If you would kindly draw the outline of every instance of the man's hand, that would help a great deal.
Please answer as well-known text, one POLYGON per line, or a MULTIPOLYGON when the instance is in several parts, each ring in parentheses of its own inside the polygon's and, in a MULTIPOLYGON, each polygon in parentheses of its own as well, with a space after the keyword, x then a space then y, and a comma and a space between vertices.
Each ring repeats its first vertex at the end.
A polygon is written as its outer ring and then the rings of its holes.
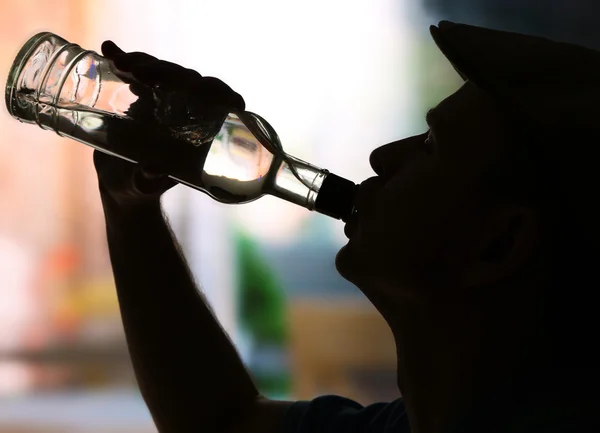
POLYGON ((161 195, 177 183, 166 175, 174 165, 183 171, 186 164, 194 164, 199 152, 193 145, 169 136, 166 128, 175 124, 184 125, 188 122, 198 122, 221 118, 229 112, 244 109, 245 104, 241 96, 220 80, 212 77, 203 77, 197 72, 140 52, 125 53, 111 41, 106 41, 102 46, 103 55, 113 62, 116 74, 130 85, 130 90, 139 97, 127 114, 137 122, 135 126, 118 119, 108 125, 109 142, 134 149, 133 154, 140 155, 137 165, 97 151, 94 155, 94 163, 98 174, 100 190, 104 204, 108 202, 125 207, 159 203, 161 195), (168 113, 173 113, 168 119, 163 117, 156 118, 157 96, 165 95, 162 104, 168 104, 168 113))
POLYGON ((112 61, 122 79, 127 82, 139 83, 151 87, 158 87, 162 90, 168 92, 172 91, 193 96, 202 107, 208 112, 234 110, 245 110, 245 103, 242 97, 221 80, 213 77, 204 77, 195 71, 167 61, 157 59, 145 53, 137 52, 125 53, 111 41, 107 41, 102 44, 102 52, 105 57, 112 61))
POLYGON ((98 151, 94 151, 94 163, 98 176, 100 192, 104 204, 116 205, 120 207, 128 207, 142 205, 158 205, 162 194, 177 183, 160 172, 152 171, 147 167, 142 169, 138 164, 134 164, 98 151))

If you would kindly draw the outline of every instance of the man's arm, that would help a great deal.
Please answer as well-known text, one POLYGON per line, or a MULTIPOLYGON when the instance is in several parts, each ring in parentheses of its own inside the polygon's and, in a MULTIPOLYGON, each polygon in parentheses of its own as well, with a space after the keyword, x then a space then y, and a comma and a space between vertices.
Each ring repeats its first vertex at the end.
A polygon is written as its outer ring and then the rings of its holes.
POLYGON ((152 204, 124 211, 107 203, 104 199, 108 243, 123 323, 132 360, 142 394, 160 432, 216 431, 229 426, 252 410, 259 394, 233 346, 195 285, 193 279, 158 205, 152 204))
MULTIPOLYGON (((159 197, 175 183, 160 173, 161 167, 170 158, 163 142, 155 142, 153 135, 141 128, 136 134, 119 134, 119 122, 107 126, 107 138, 115 147, 142 146, 148 150, 144 167, 153 167, 153 174, 137 165, 95 151, 94 158, 105 216, 109 250, 126 337, 137 379, 143 396, 161 433, 240 432, 277 433, 286 405, 261 398, 235 349, 197 288, 179 247, 161 210, 159 197)), ((103 54, 114 62, 115 67, 137 80, 149 88, 156 84, 188 93, 195 89, 198 102, 204 102, 208 114, 219 104, 225 104, 218 110, 244 109, 243 99, 218 79, 205 79, 196 72, 154 58, 143 53, 125 53, 110 41, 103 44, 103 54)), ((155 101, 145 92, 141 92, 134 106, 140 112, 151 110, 155 101)))
POLYGON ((107 239, 123 324, 134 369, 141 392, 160 433, 201 432, 246 433, 277 433, 281 431, 284 413, 290 403, 272 402, 260 396, 235 349, 197 288, 176 241, 163 215, 159 196, 173 184, 139 178, 139 170, 133 164, 96 152, 94 156, 106 222, 107 239), (154 192, 141 193, 140 189, 154 192))
POLYGON ((159 431, 165 433, 220 431, 231 433, 280 433, 284 413, 290 403, 270 401, 260 396, 234 347, 196 286, 186 263, 158 204, 148 204, 125 210, 104 199, 108 243, 121 313, 132 361, 141 392, 159 431))

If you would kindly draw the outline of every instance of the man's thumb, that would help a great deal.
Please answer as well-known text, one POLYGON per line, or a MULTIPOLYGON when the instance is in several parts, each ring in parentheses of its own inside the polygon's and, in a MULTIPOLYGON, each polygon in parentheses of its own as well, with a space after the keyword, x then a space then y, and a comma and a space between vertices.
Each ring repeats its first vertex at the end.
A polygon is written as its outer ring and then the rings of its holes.
POLYGON ((135 167, 133 174, 133 187, 140 193, 148 195, 158 193, 164 188, 168 181, 168 176, 145 168, 135 167))

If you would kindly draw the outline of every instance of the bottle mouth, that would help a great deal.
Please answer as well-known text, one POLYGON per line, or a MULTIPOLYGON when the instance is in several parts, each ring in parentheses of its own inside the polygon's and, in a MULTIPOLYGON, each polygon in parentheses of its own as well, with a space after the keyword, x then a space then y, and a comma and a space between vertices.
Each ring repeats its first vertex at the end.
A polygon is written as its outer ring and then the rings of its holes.
POLYGON ((315 210, 320 213, 324 214, 336 219, 340 219, 346 223, 354 211, 354 205, 359 186, 349 180, 336 175, 330 172, 324 180, 317 197, 315 204, 315 210))

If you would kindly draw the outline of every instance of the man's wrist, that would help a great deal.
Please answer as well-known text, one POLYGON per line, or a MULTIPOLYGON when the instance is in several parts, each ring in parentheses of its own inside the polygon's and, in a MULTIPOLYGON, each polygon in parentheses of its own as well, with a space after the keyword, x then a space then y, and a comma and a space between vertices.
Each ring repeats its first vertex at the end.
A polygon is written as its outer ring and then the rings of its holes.
POLYGON ((137 223, 143 221, 147 222, 157 218, 163 219, 163 213, 160 198, 158 197, 146 200, 134 201, 123 203, 118 203, 111 195, 101 193, 101 198, 104 212, 107 222, 122 223, 137 223))

